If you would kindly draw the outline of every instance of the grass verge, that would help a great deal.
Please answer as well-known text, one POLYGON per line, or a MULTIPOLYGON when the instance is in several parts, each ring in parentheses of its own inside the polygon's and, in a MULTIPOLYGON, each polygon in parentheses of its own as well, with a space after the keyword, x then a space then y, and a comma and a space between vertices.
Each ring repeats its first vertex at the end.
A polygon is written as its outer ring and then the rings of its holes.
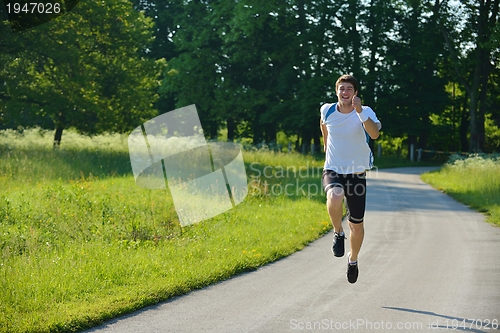
POLYGON ((228 278, 236 274, 253 269, 293 253, 324 234, 331 228, 325 208, 317 171, 321 163, 313 158, 294 154, 277 154, 270 152, 244 152, 245 163, 250 171, 249 193, 245 201, 228 212, 194 225, 180 227, 169 190, 146 190, 136 186, 130 171, 126 141, 122 137, 84 138, 70 132, 66 133, 64 144, 60 149, 52 150, 50 145, 51 137, 41 132, 28 131, 22 135, 7 133, 0 134, 0 177, 3 185, 0 191, 0 332, 75 332, 98 324, 105 320, 228 278), (276 174, 276 170, 290 170, 288 174, 276 174))
POLYGON ((427 173, 422 175, 422 179, 437 189, 442 191, 448 194, 457 200, 480 212, 485 213, 489 222, 500 227, 500 156, 495 156, 472 155, 467 158, 461 158, 453 155, 449 162, 439 170, 427 173))
MULTIPOLYGON (((0 132, 0 287, 0 332, 75 332, 98 324, 105 320, 228 278, 236 274, 253 269, 293 253, 330 230, 320 179, 324 158, 266 151, 247 151, 243 154, 249 179, 249 193, 245 201, 226 213, 188 227, 180 227, 169 190, 146 190, 136 186, 131 171, 126 135, 107 135, 90 138, 80 136, 71 131, 65 131, 62 147, 53 151, 51 133, 29 130, 21 134, 11 131, 0 132)), ((376 167, 408 165, 400 160, 380 159, 376 167)))
POLYGON ((27 243, 21 253, 7 255, 5 248, 0 269, 3 283, 0 293, 2 316, 0 322, 4 332, 62 332, 75 331, 95 325, 106 319, 228 278, 235 274, 253 269, 299 250, 307 244, 329 230, 330 226, 325 215, 324 205, 304 198, 292 202, 283 198, 269 198, 265 200, 248 200, 226 213, 204 222, 180 229, 174 237, 163 236, 160 229, 158 233, 148 233, 148 222, 137 228, 124 228, 124 235, 113 240, 102 236, 97 226, 93 230, 94 238, 79 232, 77 227, 71 233, 73 240, 55 244, 49 243, 51 237, 36 241, 36 236, 42 230, 31 227, 15 237, 24 238, 27 243))

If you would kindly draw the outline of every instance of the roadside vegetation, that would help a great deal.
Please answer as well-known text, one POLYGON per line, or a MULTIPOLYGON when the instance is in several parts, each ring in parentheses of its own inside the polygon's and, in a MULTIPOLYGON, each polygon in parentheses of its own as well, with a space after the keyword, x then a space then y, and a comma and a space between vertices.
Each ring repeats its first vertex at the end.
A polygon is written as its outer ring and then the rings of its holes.
MULTIPOLYGON (((498 1, 474 0, 450 1, 399 1, 300 1, 289 7, 278 1, 205 1, 110 0, 104 1, 61 1, 65 14, 29 30, 13 19, 0 22, 0 229, 0 332, 74 332, 121 314, 253 269, 294 252, 330 230, 319 177, 324 155, 317 154, 321 139, 318 129, 319 103, 334 101, 334 81, 340 71, 357 74, 364 102, 376 111, 385 132, 378 141, 382 156, 374 161, 377 168, 442 164, 449 151, 500 151, 500 38, 498 1), (225 131, 225 140, 260 147, 243 153, 248 177, 248 197, 232 210, 197 224, 181 228, 169 190, 147 190, 136 186, 131 170, 125 133, 129 131, 153 117, 196 102, 205 137, 215 140, 225 131), (419 163, 405 160, 415 147, 428 150, 419 163), (346 62, 337 50, 348 50, 353 61, 346 62), (329 20, 330 13, 353 20, 329 20), (25 130, 38 125, 45 130, 25 130), (74 130, 94 137, 78 136, 74 130)), ((451 195, 488 214, 498 224, 498 159, 454 163, 423 177, 451 195)))
POLYGON ((245 164, 252 165, 253 174, 249 179, 249 194, 245 201, 228 212, 194 225, 181 228, 168 190, 148 190, 136 186, 131 172, 125 136, 111 135, 87 138, 68 131, 64 146, 53 150, 51 136, 35 130, 28 130, 21 135, 12 131, 3 131, 0 135, 0 260, 0 332, 71 332, 95 325, 104 320, 230 277, 241 272, 248 271, 297 251, 331 229, 320 188, 306 185, 318 183, 319 175, 307 171, 321 165, 319 160, 298 154, 279 154, 263 151, 244 151, 245 164), (289 174, 277 177, 272 173, 280 167, 289 167, 289 174), (287 181, 290 185, 287 194, 278 192, 287 181), (266 183, 275 184, 273 193, 266 183))
MULTIPOLYGON (((51 132, 34 129, 21 132, 7 130, 0 132, 0 311, 0 332, 74 332, 93 326, 105 320, 228 278, 239 273, 255 269, 299 250, 331 229, 320 182, 323 157, 284 152, 274 152, 266 148, 245 150, 243 154, 248 178, 248 196, 242 203, 226 213, 193 225, 181 228, 169 190, 148 190, 136 186, 131 170, 126 136, 117 134, 88 137, 67 130, 64 145, 53 150, 51 132)), ((404 160, 396 158, 378 158, 377 167, 409 165, 404 160)))
POLYGON ((452 155, 448 163, 439 170, 422 175, 422 179, 434 187, 448 194, 457 200, 469 206, 474 209, 486 214, 488 221, 495 225, 500 226, 500 155, 496 154, 492 155, 484 155, 476 154, 465 157, 457 155, 452 155))

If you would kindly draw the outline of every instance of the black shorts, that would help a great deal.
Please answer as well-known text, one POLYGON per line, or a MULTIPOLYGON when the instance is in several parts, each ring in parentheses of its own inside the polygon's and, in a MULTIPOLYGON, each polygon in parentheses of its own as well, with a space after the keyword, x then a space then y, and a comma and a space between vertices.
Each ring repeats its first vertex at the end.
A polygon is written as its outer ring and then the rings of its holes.
POLYGON ((323 188, 326 194, 331 189, 335 190, 341 188, 344 192, 346 203, 347 219, 353 223, 362 223, 364 220, 364 216, 366 204, 366 173, 356 174, 339 174, 334 171, 325 169, 322 174, 322 182, 323 188))

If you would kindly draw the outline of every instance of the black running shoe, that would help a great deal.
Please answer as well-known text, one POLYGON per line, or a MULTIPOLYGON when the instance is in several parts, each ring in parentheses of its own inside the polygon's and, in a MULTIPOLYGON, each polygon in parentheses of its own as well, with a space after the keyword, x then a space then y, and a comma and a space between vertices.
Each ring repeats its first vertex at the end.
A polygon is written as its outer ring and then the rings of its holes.
POLYGON ((332 252, 336 257, 340 257, 344 256, 345 252, 345 243, 344 245, 345 236, 335 232, 334 235, 333 241, 332 252))
POLYGON ((359 271, 357 262, 354 264, 349 263, 349 259, 350 255, 348 255, 347 275, 347 278, 348 282, 352 284, 356 282, 358 277, 359 271))

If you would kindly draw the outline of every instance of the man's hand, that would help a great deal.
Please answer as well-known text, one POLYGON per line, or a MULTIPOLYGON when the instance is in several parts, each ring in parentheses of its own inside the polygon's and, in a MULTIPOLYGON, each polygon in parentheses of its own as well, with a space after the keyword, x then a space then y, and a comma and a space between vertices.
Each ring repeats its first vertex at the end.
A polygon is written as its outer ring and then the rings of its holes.
POLYGON ((354 108, 355 108, 358 113, 362 112, 362 110, 361 99, 355 94, 352 99, 352 104, 354 108))

